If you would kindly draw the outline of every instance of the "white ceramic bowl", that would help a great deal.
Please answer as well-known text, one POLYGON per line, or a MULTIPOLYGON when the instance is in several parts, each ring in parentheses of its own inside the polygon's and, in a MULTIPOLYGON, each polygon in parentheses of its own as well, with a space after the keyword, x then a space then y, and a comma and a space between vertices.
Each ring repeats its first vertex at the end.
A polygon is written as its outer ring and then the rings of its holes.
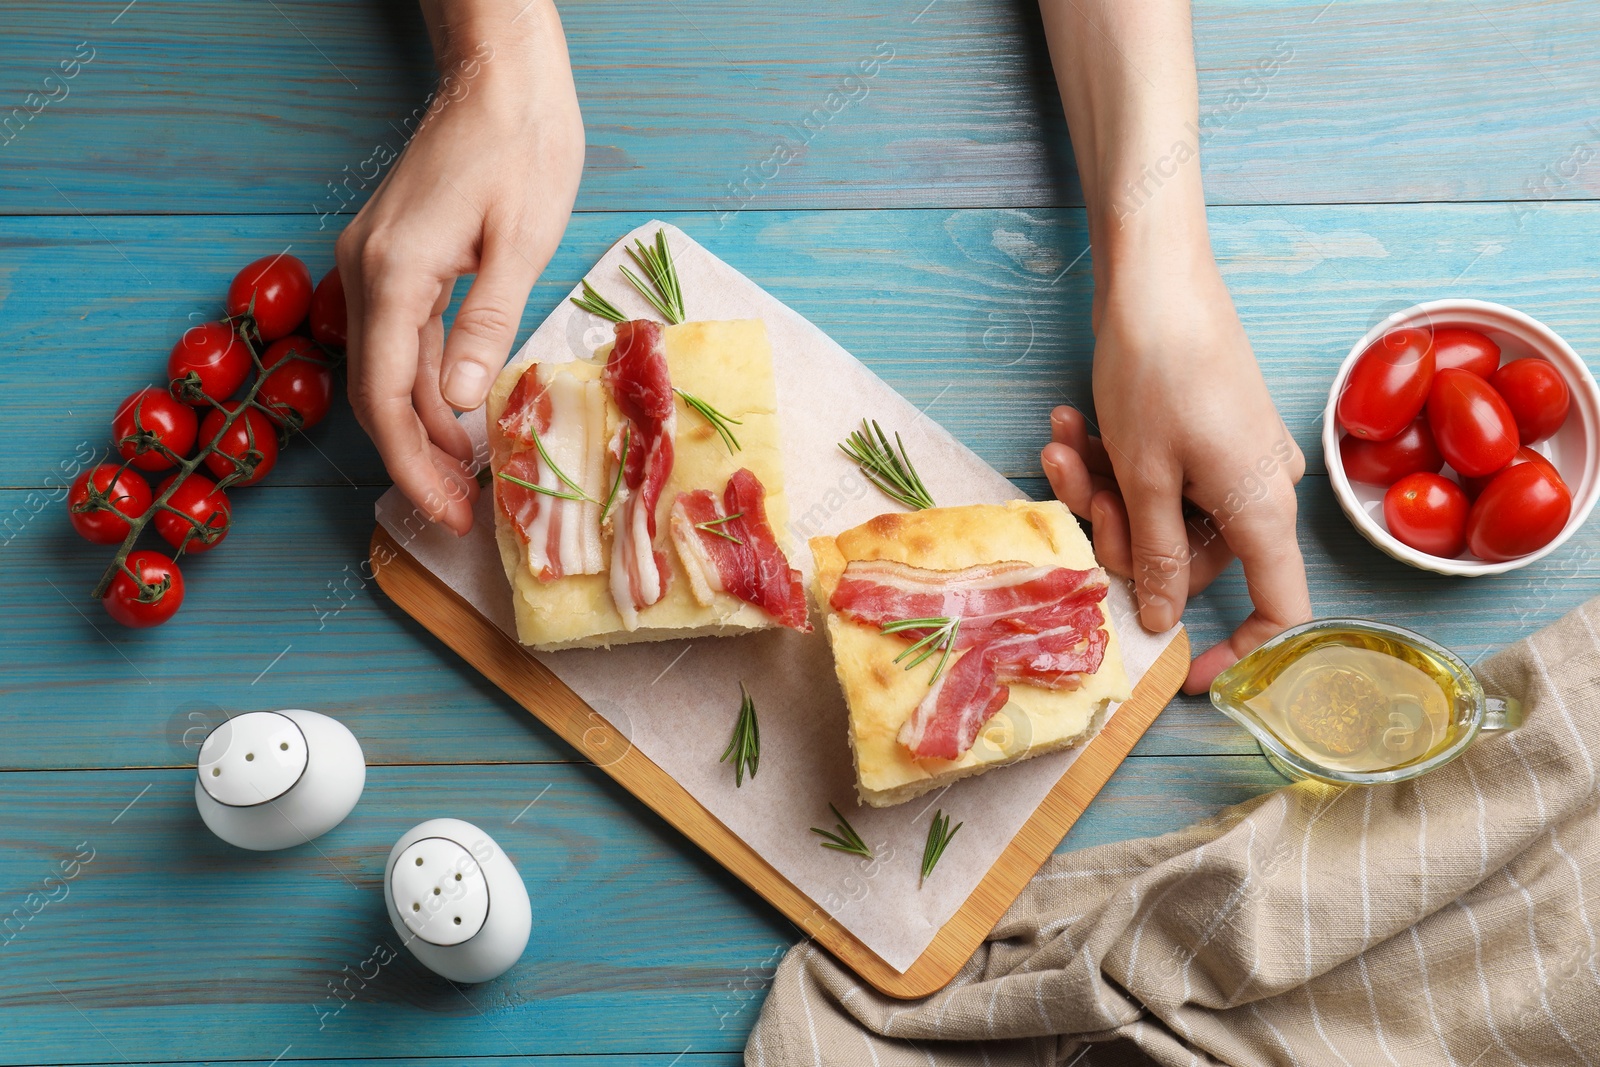
POLYGON ((1531 564, 1558 548, 1587 520, 1600 495, 1600 389, 1582 359, 1554 331, 1523 313, 1496 303, 1467 299, 1427 301, 1387 317, 1354 344, 1334 379, 1324 414, 1323 445, 1326 464, 1336 498, 1349 519, 1364 536, 1387 555, 1420 569, 1455 576, 1476 576, 1501 573, 1531 564), (1500 345, 1502 363, 1525 357, 1543 357, 1561 371, 1571 391, 1571 408, 1565 424, 1555 435, 1530 446, 1553 462, 1573 494, 1572 514, 1560 534, 1542 549, 1509 561, 1487 562, 1467 554, 1447 560, 1406 546, 1388 532, 1383 515, 1384 487, 1351 482, 1345 475, 1339 449, 1340 430, 1334 409, 1356 359, 1379 337, 1395 328, 1461 326, 1479 330, 1500 345))

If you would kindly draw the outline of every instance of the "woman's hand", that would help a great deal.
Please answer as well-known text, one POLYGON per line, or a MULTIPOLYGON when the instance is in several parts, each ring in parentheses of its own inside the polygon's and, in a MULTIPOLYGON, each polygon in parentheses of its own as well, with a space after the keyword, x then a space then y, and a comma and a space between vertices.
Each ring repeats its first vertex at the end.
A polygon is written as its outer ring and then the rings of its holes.
POLYGON ((556 249, 570 215, 583 167, 584 133, 559 20, 550 0, 534 0, 526 6, 489 3, 424 3, 442 76, 438 95, 396 164, 337 242, 337 257, 349 309, 348 364, 351 402, 359 421, 373 439, 394 482, 429 518, 463 534, 471 528, 475 484, 471 443, 454 414, 479 406, 511 351, 529 292, 556 249), (442 318, 458 276, 476 274, 446 338, 442 318))
POLYGON ((1159 632, 1178 622, 1188 597, 1202 590, 1238 555, 1255 610, 1230 638, 1194 660, 1185 690, 1202 692, 1218 672, 1286 627, 1311 618, 1306 578, 1295 535, 1296 507, 1294 487, 1304 472, 1304 459, 1276 411, 1223 283, 1208 254, 1188 267, 1140 268, 1123 289, 1114 280, 1096 301, 1097 338, 1093 382, 1100 432, 1096 437, 1082 412, 1061 406, 1052 413, 1052 442, 1042 450, 1043 467, 1057 496, 1091 525, 1096 553, 1103 566, 1134 581, 1143 625, 1159 632))

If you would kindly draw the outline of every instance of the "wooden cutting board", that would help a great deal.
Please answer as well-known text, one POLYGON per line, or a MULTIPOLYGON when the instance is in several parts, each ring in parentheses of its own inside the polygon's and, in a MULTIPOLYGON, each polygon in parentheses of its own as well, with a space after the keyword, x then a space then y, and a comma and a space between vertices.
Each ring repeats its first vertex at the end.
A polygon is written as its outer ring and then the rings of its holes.
POLYGON ((786 916, 872 986, 892 997, 915 998, 940 990, 962 967, 1181 685, 1190 664, 1187 632, 1181 631, 1102 730, 1064 774, 960 908, 907 971, 896 971, 791 883, 531 655, 418 562, 380 525, 370 541, 376 582, 394 602, 490 680, 786 916))

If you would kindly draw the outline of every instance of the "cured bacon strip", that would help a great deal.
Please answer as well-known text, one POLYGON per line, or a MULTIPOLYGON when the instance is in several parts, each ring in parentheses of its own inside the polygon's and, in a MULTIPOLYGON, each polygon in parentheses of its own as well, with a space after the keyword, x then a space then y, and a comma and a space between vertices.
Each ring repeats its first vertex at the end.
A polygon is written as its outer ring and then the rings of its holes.
POLYGON ((569 574, 599 573, 604 567, 598 501, 605 467, 604 433, 605 403, 602 384, 562 372, 559 366, 534 365, 519 378, 498 424, 510 443, 497 444, 498 471, 561 494, 575 493, 539 454, 540 443, 563 473, 578 483, 591 500, 571 500, 540 493, 499 477, 494 480, 498 502, 527 547, 530 569, 542 580, 554 580, 569 574))
POLYGON ((615 344, 602 375, 624 420, 612 445, 613 455, 621 456, 625 440, 627 454, 614 511, 614 536, 610 569, 610 589, 625 630, 637 629, 639 610, 659 601, 665 595, 669 573, 664 555, 654 548, 657 503, 673 468, 676 413, 661 324, 641 319, 617 324, 615 344))
MULTIPOLYGON (((956 648, 969 648, 1000 634, 1045 630, 1075 608, 1102 600, 1108 588, 1103 571, 1041 566, 1012 561, 948 571, 924 569, 889 560, 851 560, 829 600, 833 608, 857 621, 880 626, 900 620, 930 618, 961 618, 956 648)), ((906 630, 901 633, 912 640, 925 636, 928 631, 906 630)))
MULTIPOLYGON (((928 570, 890 561, 850 561, 829 601, 836 610, 860 622, 880 626, 907 619, 960 619, 954 649, 965 651, 935 680, 897 737, 917 758, 956 759, 970 749, 983 726, 1008 701, 1010 682, 1058 690, 1073 690, 1100 667, 1109 638, 1101 626, 1108 585, 1103 572, 1005 562, 951 571, 928 570)), ((910 629, 897 631, 897 636, 915 642, 933 631, 910 629)))
POLYGON ((724 592, 762 609, 780 624, 806 634, 811 631, 801 573, 790 564, 778 545, 765 513, 765 487, 751 471, 741 468, 729 478, 721 503, 707 490, 680 493, 671 512, 671 533, 699 604, 710 606, 713 592, 724 592), (715 522, 708 530, 696 526, 715 522))

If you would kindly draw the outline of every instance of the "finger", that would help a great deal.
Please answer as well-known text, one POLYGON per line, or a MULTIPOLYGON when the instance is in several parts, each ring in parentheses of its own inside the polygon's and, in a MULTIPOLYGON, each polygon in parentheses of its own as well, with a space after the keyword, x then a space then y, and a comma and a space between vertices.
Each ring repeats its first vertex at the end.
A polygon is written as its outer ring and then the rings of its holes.
POLYGON ((484 402, 492 381, 509 357, 524 306, 539 271, 513 244, 492 228, 487 229, 478 273, 457 315, 445 343, 441 369, 443 398, 459 411, 473 410, 484 402))
POLYGON ((452 285, 442 286, 431 316, 419 332, 419 352, 417 377, 412 390, 412 402, 431 440, 448 454, 464 463, 473 459, 472 440, 453 409, 443 399, 440 393, 440 365, 444 342, 443 310, 448 306, 452 285))
POLYGON ((1086 465, 1093 473, 1112 478, 1114 472, 1106 450, 1100 438, 1091 434, 1088 420, 1081 412, 1072 407, 1063 405, 1053 409, 1051 417, 1053 441, 1071 448, 1082 456, 1086 465))
POLYGON ((1119 494, 1112 489, 1095 493, 1091 501, 1090 516, 1093 542, 1096 558, 1103 567, 1112 573, 1126 578, 1131 576, 1133 567, 1130 533, 1126 510, 1119 494))
POLYGON ((1178 621, 1186 604, 1189 580, 1189 542, 1182 511, 1181 489, 1176 478, 1140 473, 1136 479, 1118 479, 1128 514, 1132 555, 1132 576, 1140 609, 1141 621, 1147 629, 1158 632, 1168 629, 1178 621))
POLYGON ((1214 520, 1207 516, 1192 514, 1187 517, 1186 525, 1189 539, 1189 575, 1188 594, 1191 598, 1204 591, 1233 560, 1235 556, 1220 532, 1214 520))
POLYGON ((361 424, 373 440, 395 484, 432 521, 443 523, 459 534, 467 533, 472 523, 471 509, 461 489, 450 491, 446 477, 449 471, 435 462, 437 456, 445 456, 434 447, 410 399, 416 379, 420 330, 426 319, 432 294, 420 286, 393 279, 369 284, 362 310, 361 359, 351 366, 350 385, 352 405, 361 424))
POLYGON ((1290 493, 1287 503, 1281 495, 1290 491, 1286 489, 1244 514, 1222 532, 1243 563, 1247 587, 1255 609, 1229 638, 1195 660, 1184 689, 1194 694, 1208 687, 1215 675, 1288 627, 1311 620, 1312 612, 1303 559, 1295 536, 1295 510, 1290 493))
POLYGON ((1092 474, 1085 464, 1080 454, 1069 447, 1059 443, 1051 443, 1041 451, 1041 465, 1056 497, 1068 506, 1073 513, 1081 518, 1090 518, 1089 503, 1094 493, 1101 490, 1115 490, 1115 483, 1111 479, 1092 474))

